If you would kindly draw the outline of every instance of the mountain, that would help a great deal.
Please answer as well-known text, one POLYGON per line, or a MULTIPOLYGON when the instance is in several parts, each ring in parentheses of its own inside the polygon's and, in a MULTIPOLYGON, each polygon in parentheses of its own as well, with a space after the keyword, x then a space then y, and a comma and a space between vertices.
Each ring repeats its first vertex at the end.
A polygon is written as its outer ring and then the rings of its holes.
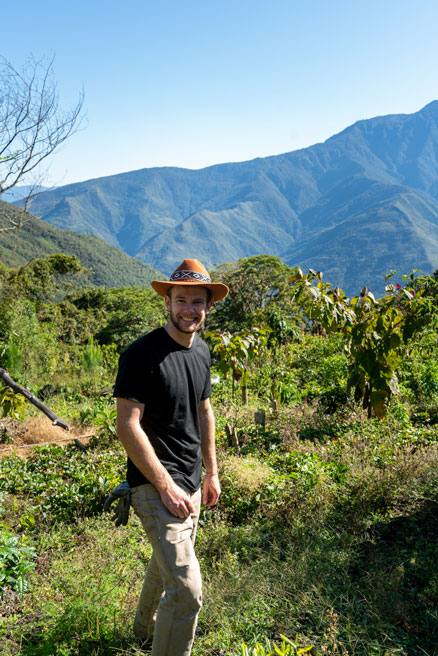
POLYGON ((184 257, 198 257, 209 267, 222 262, 261 253, 279 255, 290 265, 301 265, 323 270, 326 278, 352 294, 365 283, 379 293, 383 291, 383 275, 393 268, 404 274, 415 267, 431 273, 438 265, 438 101, 434 101, 415 114, 385 116, 360 121, 322 143, 285 154, 238 163, 222 164, 198 170, 162 167, 136 171, 65 186, 40 194, 32 204, 32 211, 43 220, 61 228, 95 235, 169 274, 184 257))
POLYGON ((10 226, 10 218, 17 220, 20 210, 14 205, 0 201, 0 258, 7 266, 20 266, 32 259, 60 252, 68 254, 77 255, 82 264, 93 271, 89 281, 96 285, 110 287, 133 286, 149 286, 150 280, 163 276, 158 271, 136 259, 129 256, 120 249, 110 245, 97 237, 74 233, 61 230, 29 215, 20 230, 13 230, 1 232, 1 229, 10 226))
POLYGON ((367 191, 348 202, 332 214, 327 214, 327 227, 305 238, 282 256, 286 263, 300 263, 303 269, 312 268, 322 271, 326 280, 333 281, 349 293, 357 293, 365 284, 381 295, 384 287, 384 277, 392 268, 400 274, 409 272, 414 268, 430 274, 438 265, 438 202, 426 194, 401 186, 374 183, 367 191))
POLYGON ((41 193, 42 192, 50 189, 50 187, 38 186, 22 185, 24 186, 16 186, 7 191, 4 191, 1 195, 2 201, 10 202, 10 203, 19 201, 24 200, 31 194, 41 193))

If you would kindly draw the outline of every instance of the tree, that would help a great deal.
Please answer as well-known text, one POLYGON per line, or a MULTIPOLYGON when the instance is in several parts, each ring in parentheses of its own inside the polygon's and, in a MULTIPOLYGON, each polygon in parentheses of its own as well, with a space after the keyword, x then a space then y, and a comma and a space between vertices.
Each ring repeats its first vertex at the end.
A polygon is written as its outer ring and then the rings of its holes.
MULTIPOLYGON (((80 127, 83 104, 83 93, 80 94, 78 101, 72 109, 65 111, 60 108, 58 102, 58 88, 53 76, 53 60, 36 60, 31 57, 27 60, 22 72, 17 71, 5 58, 0 57, 0 195, 20 183, 26 182, 31 187, 27 198, 31 198, 35 189, 41 182, 41 166, 50 155, 80 127)), ((10 218, 10 227, 0 229, 3 231, 20 228, 24 220, 24 213, 20 213, 19 218, 10 218)))
POLYGON ((251 329, 245 329, 233 335, 228 332, 211 332, 206 334, 206 338, 211 342, 213 352, 218 359, 218 368, 225 377, 231 372, 233 381, 232 393, 234 398, 234 382, 240 383, 242 390, 242 400, 245 405, 248 405, 248 390, 247 386, 250 374, 250 364, 266 345, 269 333, 267 330, 256 328, 251 329))
POLYGON ((151 290, 146 288, 130 287, 108 289, 92 287, 85 290, 77 290, 68 295, 60 305, 63 317, 69 322, 73 321, 77 327, 75 331, 77 335, 80 328, 85 329, 86 334, 92 334, 99 344, 116 344, 120 351, 142 335, 161 325, 165 319, 165 314, 161 298, 151 290))
POLYGON ((33 259, 17 269, 11 269, 7 279, 0 291, 0 304, 8 294, 15 296, 17 292, 33 302, 44 302, 51 301, 57 295, 65 296, 65 290, 72 285, 72 282, 76 282, 78 275, 85 275, 89 272, 80 262, 76 256, 59 253, 33 259), (9 291, 5 288, 9 286, 9 291))
POLYGON ((285 319, 293 319, 294 309, 290 302, 290 290, 289 279, 296 271, 283 263, 280 258, 269 255, 256 255, 248 258, 242 258, 232 263, 220 265, 215 271, 211 272, 212 280, 222 282, 228 285, 230 289, 229 295, 220 303, 215 305, 209 316, 208 323, 209 329, 228 330, 232 332, 269 323, 267 316, 268 312, 275 307, 283 312, 285 319))

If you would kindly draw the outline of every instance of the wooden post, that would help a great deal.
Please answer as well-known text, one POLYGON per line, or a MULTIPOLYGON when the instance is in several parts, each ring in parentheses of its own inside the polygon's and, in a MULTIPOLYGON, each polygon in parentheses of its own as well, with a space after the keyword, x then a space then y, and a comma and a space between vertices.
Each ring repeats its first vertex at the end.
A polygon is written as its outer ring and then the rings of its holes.
POLYGON ((266 414, 264 410, 260 409, 255 412, 254 417, 254 418, 256 425, 260 425, 265 431, 266 419, 266 414))
POLYGON ((227 435, 228 444, 229 446, 234 448, 238 454, 240 451, 240 447, 237 435, 237 432, 235 427, 232 428, 230 424, 227 423, 225 426, 225 430, 227 435))

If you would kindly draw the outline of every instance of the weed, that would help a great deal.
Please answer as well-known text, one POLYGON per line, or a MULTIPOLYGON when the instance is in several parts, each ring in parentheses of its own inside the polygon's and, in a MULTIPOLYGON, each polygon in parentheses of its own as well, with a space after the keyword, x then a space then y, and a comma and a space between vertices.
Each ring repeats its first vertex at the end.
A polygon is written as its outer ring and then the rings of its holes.
POLYGON ((281 641, 282 641, 280 645, 274 643, 271 645, 270 641, 265 638, 264 645, 258 642, 256 644, 250 651, 245 643, 243 643, 239 652, 239 656, 291 656, 295 655, 298 656, 312 651, 313 647, 309 646, 301 648, 298 647, 298 637, 293 642, 284 635, 280 635, 281 641))

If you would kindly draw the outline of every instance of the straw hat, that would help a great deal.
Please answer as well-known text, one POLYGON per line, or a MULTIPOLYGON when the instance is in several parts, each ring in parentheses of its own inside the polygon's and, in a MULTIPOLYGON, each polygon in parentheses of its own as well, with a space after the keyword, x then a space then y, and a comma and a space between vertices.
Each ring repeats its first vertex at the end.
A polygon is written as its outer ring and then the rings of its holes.
POLYGON ((212 301, 215 302, 225 297, 229 293, 229 289, 224 283, 212 283, 207 271, 203 264, 195 259, 185 259, 177 269, 171 275, 169 281, 152 281, 151 285, 154 290, 163 297, 167 295, 169 288, 176 285, 192 285, 201 286, 210 290, 212 295, 212 301))

